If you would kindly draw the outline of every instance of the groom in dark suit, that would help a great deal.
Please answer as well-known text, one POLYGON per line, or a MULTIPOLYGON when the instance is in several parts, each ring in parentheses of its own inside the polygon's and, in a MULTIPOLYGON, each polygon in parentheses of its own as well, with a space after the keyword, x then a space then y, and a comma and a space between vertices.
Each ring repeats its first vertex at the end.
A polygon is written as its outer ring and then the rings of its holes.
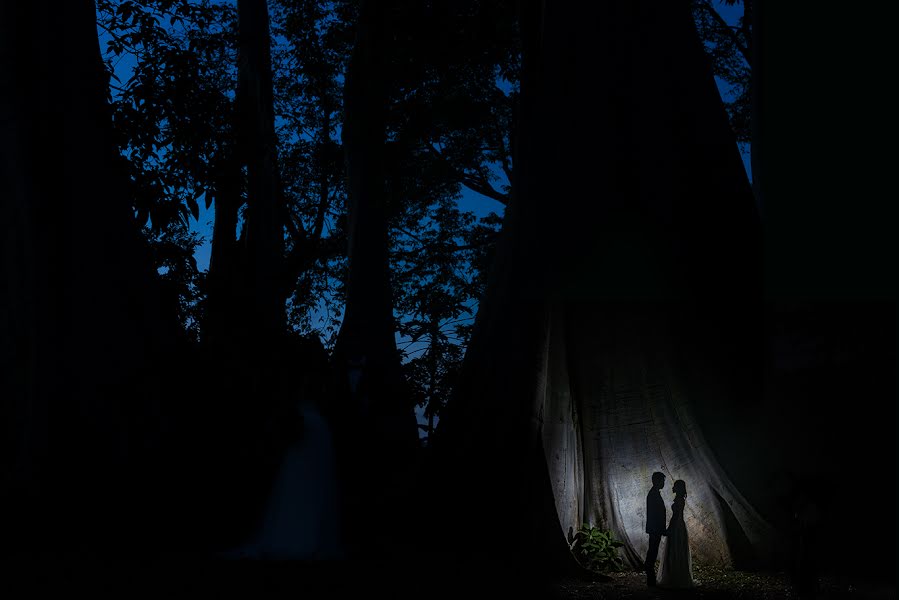
POLYGON ((656 581, 655 565, 662 536, 666 534, 666 510, 664 501, 661 496, 660 491, 664 488, 665 476, 662 472, 655 472, 652 476, 653 486, 647 495, 646 504, 646 531, 649 535, 649 545, 645 561, 645 567, 648 586, 656 586, 656 581))

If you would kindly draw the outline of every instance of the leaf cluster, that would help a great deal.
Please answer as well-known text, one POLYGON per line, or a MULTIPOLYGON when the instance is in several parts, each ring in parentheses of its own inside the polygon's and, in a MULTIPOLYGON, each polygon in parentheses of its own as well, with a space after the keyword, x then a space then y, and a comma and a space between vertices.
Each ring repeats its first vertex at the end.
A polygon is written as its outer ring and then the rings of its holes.
POLYGON ((587 569, 599 572, 619 571, 623 569, 624 565, 623 561, 616 550, 624 545, 621 541, 616 540, 610 531, 603 530, 584 523, 575 534, 570 544, 570 548, 580 564, 587 569))

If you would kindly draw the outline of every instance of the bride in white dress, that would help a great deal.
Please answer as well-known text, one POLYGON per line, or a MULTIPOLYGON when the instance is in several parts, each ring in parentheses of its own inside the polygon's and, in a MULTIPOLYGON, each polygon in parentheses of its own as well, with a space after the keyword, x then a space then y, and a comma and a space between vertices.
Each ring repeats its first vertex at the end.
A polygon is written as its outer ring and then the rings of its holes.
POLYGON ((690 588, 696 585, 692 577, 692 562, 689 544, 689 538, 684 518, 684 512, 687 493, 685 481, 681 480, 676 480, 672 488, 675 495, 675 499, 672 505, 672 514, 667 533, 666 542, 661 563, 658 586, 662 587, 675 588, 690 588))

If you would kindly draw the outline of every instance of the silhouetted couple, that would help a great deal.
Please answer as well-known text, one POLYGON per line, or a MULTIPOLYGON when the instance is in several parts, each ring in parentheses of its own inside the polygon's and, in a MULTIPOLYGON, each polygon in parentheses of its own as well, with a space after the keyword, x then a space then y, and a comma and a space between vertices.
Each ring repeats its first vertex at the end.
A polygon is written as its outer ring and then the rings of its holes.
POLYGON ((675 481, 672 490, 675 496, 672 506, 672 517, 666 528, 666 508, 660 492, 664 487, 665 477, 664 473, 657 472, 652 475, 653 486, 647 495, 646 516, 646 531, 649 535, 649 545, 645 561, 645 566, 648 585, 675 588, 693 587, 691 554, 688 535, 684 518, 684 511, 686 499, 686 483, 682 480, 675 481), (663 536, 667 538, 660 569, 659 578, 657 583, 655 567, 659 552, 660 544, 663 536))

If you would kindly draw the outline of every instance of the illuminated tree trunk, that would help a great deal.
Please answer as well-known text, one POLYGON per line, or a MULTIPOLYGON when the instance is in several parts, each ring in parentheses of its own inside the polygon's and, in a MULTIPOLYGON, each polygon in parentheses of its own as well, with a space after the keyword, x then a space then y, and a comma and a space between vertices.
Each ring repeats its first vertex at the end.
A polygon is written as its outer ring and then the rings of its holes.
POLYGON ((686 515, 693 556, 706 563, 749 565, 772 558, 775 534, 732 483, 705 439, 692 405, 697 399, 727 402, 734 396, 733 382, 718 382, 711 351, 696 352, 677 340, 685 333, 669 325, 676 319, 690 319, 683 311, 655 304, 607 303, 573 303, 552 318, 550 355, 558 351, 567 361, 556 360, 549 369, 545 412, 555 418, 544 431, 548 458, 565 450, 565 436, 577 435, 581 471, 573 475, 558 466, 551 470, 560 516, 566 526, 563 505, 568 507, 568 525, 583 521, 605 525, 625 543, 625 556, 637 566, 646 552, 645 499, 654 470, 666 473, 667 483, 663 496, 670 508, 670 486, 676 479, 686 480, 689 492, 686 515))
MULTIPOLYGON (((135 482, 135 460, 159 441, 158 396, 154 396, 158 355, 170 352, 175 333, 160 317, 158 291, 150 257, 133 217, 111 135, 111 116, 105 96, 107 83, 100 56, 94 2, 82 1, 59 4, 3 2, 0 6, 0 153, 0 212, 3 278, 0 314, 0 392, 3 415, 2 489, 11 504, 4 513, 24 539, 10 543, 70 549, 116 535, 126 521, 132 534, 142 536, 139 522, 126 519, 128 491, 135 482)), ((147 514, 143 522, 153 522, 156 516, 147 514)))
POLYGON ((512 522, 523 559, 566 568, 564 540, 567 531, 585 521, 610 528, 625 544, 624 555, 637 566, 647 546, 642 513, 653 470, 688 481, 688 522, 694 554, 701 560, 730 563, 750 554, 768 559, 774 534, 732 485, 702 437, 689 405, 714 389, 718 403, 732 401, 741 386, 757 385, 762 355, 754 356, 761 327, 760 232, 752 194, 687 3, 621 0, 578 6, 576 20, 565 3, 523 3, 523 47, 522 115, 512 203, 506 214, 503 237, 454 401, 446 410, 436 434, 450 487, 463 488, 478 504, 453 496, 459 506, 468 506, 458 528, 471 524, 481 534, 512 522), (746 380, 731 381, 724 374, 731 362, 758 360, 759 371, 746 367, 746 380), (590 151, 559 153, 558 148, 585 148, 582 140, 590 140, 590 151), (503 507, 502 517, 482 507, 503 507))

